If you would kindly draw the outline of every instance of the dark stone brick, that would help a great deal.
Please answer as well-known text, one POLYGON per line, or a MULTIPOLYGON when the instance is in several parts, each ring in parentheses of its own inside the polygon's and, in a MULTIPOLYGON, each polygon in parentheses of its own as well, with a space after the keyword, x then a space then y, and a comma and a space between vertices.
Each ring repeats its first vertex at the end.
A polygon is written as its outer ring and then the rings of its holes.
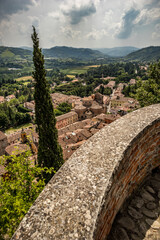
POLYGON ((132 207, 128 207, 128 212, 130 215, 132 217, 137 220, 138 219, 140 219, 144 216, 142 214, 132 207))
POLYGON ((133 220, 129 217, 123 217, 119 219, 118 222, 120 225, 128 230, 133 230, 135 228, 135 224, 133 220))
POLYGON ((158 214, 156 212, 148 210, 149 209, 143 208, 142 211, 144 215, 150 218, 154 219, 159 216, 157 216, 158 214))
POLYGON ((126 230, 122 228, 118 228, 118 230, 117 228, 115 232, 113 232, 113 236, 115 240, 130 240, 126 231, 124 231, 126 230))
POLYGON ((146 204, 146 208, 150 210, 152 210, 156 209, 157 206, 155 202, 149 202, 146 204))

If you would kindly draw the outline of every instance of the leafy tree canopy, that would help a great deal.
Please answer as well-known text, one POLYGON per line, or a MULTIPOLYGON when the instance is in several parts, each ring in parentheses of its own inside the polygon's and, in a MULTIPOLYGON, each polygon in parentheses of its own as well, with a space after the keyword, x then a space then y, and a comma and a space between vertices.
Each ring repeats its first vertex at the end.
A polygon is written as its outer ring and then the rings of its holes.
POLYGON ((157 103, 160 103, 160 62, 159 62, 151 65, 149 69, 149 79, 143 82, 141 81, 139 82, 139 86, 136 91, 136 97, 142 107, 145 106, 157 103))
POLYGON ((33 166, 33 162, 31 165, 30 152, 26 152, 26 153, 17 157, 15 156, 8 156, 10 157, 5 156, 1 157, 0 164, 5 165, 5 169, 6 173, 0 179, 0 211, 0 240, 6 239, 10 239, 10 238, 18 226, 20 222, 42 190, 45 185, 45 181, 42 175, 44 172, 48 173, 54 172, 53 168, 48 169, 46 168, 41 168, 37 166, 33 166), (36 177, 41 175, 41 179, 36 177))

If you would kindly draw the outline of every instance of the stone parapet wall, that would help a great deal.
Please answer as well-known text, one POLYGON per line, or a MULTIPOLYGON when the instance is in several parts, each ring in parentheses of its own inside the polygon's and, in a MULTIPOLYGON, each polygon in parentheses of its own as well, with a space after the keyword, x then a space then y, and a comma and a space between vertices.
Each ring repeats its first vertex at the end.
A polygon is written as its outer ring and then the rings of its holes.
POLYGON ((160 165, 160 120, 156 120, 136 136, 123 154, 124 155, 120 163, 120 165, 115 168, 112 177, 112 185, 110 189, 106 193, 104 197, 104 204, 101 211, 99 218, 97 222, 97 229, 95 233, 95 239, 104 239, 109 232, 111 228, 115 216, 122 205, 126 198, 128 198, 131 194, 142 182, 145 177, 155 168, 160 165))
POLYGON ((35 239, 33 240, 63 239, 78 240, 105 239, 109 232, 116 215, 123 203, 139 185, 147 175, 156 167, 160 165, 160 105, 156 104, 136 111, 126 115, 100 130, 80 147, 59 170, 47 185, 28 212, 11 240, 27 240, 35 239))

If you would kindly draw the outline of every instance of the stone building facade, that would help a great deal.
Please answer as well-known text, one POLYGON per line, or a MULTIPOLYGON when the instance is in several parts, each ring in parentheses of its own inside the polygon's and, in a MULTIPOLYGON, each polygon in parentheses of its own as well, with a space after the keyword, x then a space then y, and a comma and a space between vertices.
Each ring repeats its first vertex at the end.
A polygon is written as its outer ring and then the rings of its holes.
POLYGON ((106 105, 103 100, 103 95, 99 93, 96 93, 91 96, 83 98, 79 105, 75 106, 74 111, 78 114, 78 118, 79 120, 90 119, 102 113, 106 113, 107 107, 106 109, 106 105))
POLYGON ((57 117, 56 118, 57 121, 56 124, 57 129, 63 128, 64 127, 77 121, 78 121, 78 114, 76 112, 72 111, 70 112, 57 117))
POLYGON ((0 156, 5 154, 5 149, 8 145, 7 137, 4 133, 0 131, 0 156))

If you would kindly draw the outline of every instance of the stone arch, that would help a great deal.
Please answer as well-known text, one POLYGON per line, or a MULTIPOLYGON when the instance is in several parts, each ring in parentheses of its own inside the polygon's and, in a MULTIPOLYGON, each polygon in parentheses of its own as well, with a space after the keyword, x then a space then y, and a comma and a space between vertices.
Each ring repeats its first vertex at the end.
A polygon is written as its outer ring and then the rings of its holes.
POLYGON ((87 240, 94 239, 98 240, 106 238, 110 231, 112 224, 117 213, 123 203, 140 184, 149 172, 160 164, 160 105, 159 104, 140 109, 125 116, 112 123, 101 130, 93 136, 74 153, 55 175, 47 185, 22 221, 12 239, 19 239, 28 240, 32 239, 37 240, 41 239, 45 240, 52 239, 82 239, 87 240))

